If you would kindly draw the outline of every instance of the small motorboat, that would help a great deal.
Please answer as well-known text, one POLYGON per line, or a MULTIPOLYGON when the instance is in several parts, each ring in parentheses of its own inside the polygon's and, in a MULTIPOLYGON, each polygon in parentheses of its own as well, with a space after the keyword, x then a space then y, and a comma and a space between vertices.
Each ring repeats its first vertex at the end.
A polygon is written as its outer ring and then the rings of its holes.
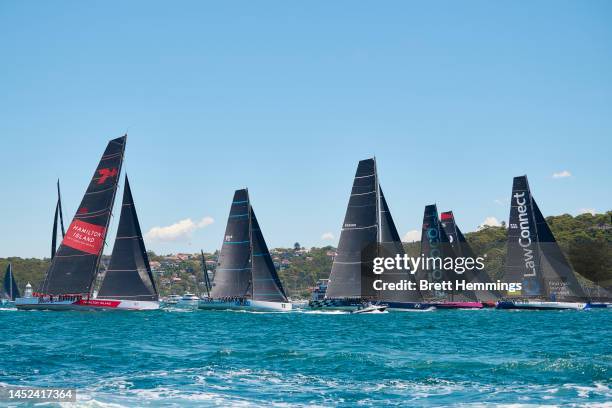
POLYGON ((375 312, 383 312, 387 309, 387 305, 386 305, 365 304, 363 305, 350 313, 353 314, 372 313, 375 312))
POLYGON ((167 305, 175 305, 181 300, 181 296, 180 295, 172 294, 170 295, 168 295, 164 301, 164 304, 167 305))
POLYGON ((186 308, 195 308, 197 309, 200 298, 196 295, 192 293, 185 293, 176 304, 177 307, 186 308))

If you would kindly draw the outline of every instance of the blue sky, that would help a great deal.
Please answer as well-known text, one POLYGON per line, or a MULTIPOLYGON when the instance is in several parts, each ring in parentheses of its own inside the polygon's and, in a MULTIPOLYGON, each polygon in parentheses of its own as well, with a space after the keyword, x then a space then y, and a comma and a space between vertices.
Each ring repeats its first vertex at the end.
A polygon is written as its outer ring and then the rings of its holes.
POLYGON ((297 241, 308 247, 337 242, 356 165, 359 160, 376 154, 382 186, 401 234, 419 229, 424 205, 437 202, 440 211, 452 209, 462 230, 472 231, 488 217, 507 220, 512 177, 527 173, 535 197, 545 214, 578 213, 583 209, 610 210, 612 191, 610 187, 612 137, 612 3, 605 1, 408 2, 338 1, 119 2, 3 1, 0 5, 0 127, 1 146, 0 256, 48 256, 56 177, 61 179, 67 219, 72 217, 107 141, 128 131, 126 164, 143 231, 172 226, 149 234, 145 243, 156 252, 211 250, 220 247, 233 190, 247 186, 269 247, 288 246, 297 241), (553 174, 565 171, 572 176, 553 178, 553 174), (321 239, 328 232, 336 238, 321 239))

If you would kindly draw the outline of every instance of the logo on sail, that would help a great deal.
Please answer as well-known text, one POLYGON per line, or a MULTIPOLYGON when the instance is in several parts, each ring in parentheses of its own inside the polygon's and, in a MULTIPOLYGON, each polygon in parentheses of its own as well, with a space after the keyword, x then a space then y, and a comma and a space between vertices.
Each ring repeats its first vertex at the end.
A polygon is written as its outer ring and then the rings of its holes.
POLYGON ((104 184, 108 178, 114 177, 117 176, 118 172, 116 168, 111 168, 113 169, 107 168, 103 168, 98 170, 99 175, 100 173, 100 177, 98 180, 97 184, 104 184))
POLYGON ((75 219, 70 225, 62 243, 62 244, 77 250, 96 255, 99 254, 104 242, 105 230, 104 226, 100 226, 75 219))
MULTIPOLYGON (((532 248, 532 240, 530 226, 530 222, 528 214, 527 200, 525 197, 525 192, 516 192, 513 196, 516 200, 520 232, 520 236, 518 242, 523 250, 525 269, 531 272, 523 274, 526 277, 532 277, 536 276, 536 267, 533 249, 532 248)), ((516 225, 511 227, 516 228, 516 225)))

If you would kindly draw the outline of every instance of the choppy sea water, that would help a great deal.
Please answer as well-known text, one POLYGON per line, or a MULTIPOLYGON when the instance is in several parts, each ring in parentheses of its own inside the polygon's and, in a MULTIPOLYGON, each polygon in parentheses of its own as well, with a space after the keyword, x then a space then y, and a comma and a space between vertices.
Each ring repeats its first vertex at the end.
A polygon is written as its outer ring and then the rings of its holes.
POLYGON ((434 406, 488 406, 492 405, 537 406, 547 405, 612 406, 612 310, 570 311, 522 311, 468 310, 350 315, 337 313, 297 312, 287 314, 269 313, 182 311, 128 312, 65 312, 17 311, 0 309, 0 385, 59 387, 77 387, 79 406, 121 407, 144 406, 434 406))

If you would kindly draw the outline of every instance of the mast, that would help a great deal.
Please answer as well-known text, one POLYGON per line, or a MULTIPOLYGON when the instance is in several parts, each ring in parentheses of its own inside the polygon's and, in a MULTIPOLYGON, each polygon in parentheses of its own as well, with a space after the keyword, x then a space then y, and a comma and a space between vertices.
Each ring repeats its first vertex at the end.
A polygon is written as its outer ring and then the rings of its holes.
MULTIPOLYGON (((105 232, 107 232, 113 212, 114 203, 118 186, 118 182, 121 172, 121 168, 123 163, 126 143, 127 139, 127 133, 123 137, 123 143, 121 148, 120 157, 120 162, 118 170, 116 172, 116 182, 114 187, 112 190, 112 194, 111 203, 108 209, 109 215, 106 219, 105 228, 105 232)), ((97 259, 94 271, 90 279, 87 293, 89 297, 91 294, 93 284, 99 272, 99 268, 101 260, 101 256, 105 246, 106 246, 106 234, 104 234, 103 243, 102 247, 100 249, 99 255, 97 259)), ((127 181, 127 174, 126 176, 126 186, 129 191, 129 187, 127 181)), ((148 257, 147 259, 147 267, 148 265, 148 257)))
POLYGON ((53 227, 52 232, 51 253, 51 258, 52 260, 55 256, 57 245, 57 235, 58 217, 58 213, 59 209, 58 204, 60 203, 56 203, 56 204, 53 227))
POLYGON ((252 210, 249 193, 248 192, 248 188, 245 188, 247 198, 248 212, 248 224, 249 246, 249 259, 250 279, 248 287, 246 293, 245 291, 245 296, 247 296, 250 290, 251 297, 254 298, 254 293, 255 289, 253 283, 253 247, 252 214, 252 210))
MULTIPOLYGON (((376 157, 373 158, 374 164, 374 173, 376 189, 376 202, 377 224, 377 242, 380 244, 382 241, 382 220, 381 197, 381 192, 377 169, 376 157)), ((378 253, 378 248, 377 251, 378 253)))

